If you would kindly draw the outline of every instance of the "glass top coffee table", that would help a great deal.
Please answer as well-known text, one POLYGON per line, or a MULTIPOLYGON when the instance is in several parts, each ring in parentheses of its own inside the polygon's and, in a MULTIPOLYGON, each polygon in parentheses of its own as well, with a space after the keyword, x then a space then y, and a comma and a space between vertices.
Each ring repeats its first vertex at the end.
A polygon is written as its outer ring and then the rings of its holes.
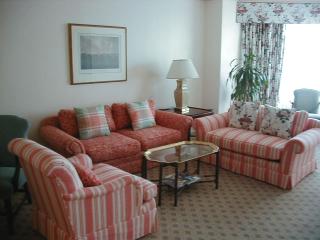
POLYGON ((214 180, 210 180, 215 182, 215 188, 218 189, 219 179, 219 147, 213 144, 208 142, 194 141, 184 141, 180 142, 150 149, 145 152, 142 165, 142 177, 147 178, 147 161, 157 162, 160 164, 159 175, 159 182, 158 205, 161 206, 161 194, 163 185, 165 185, 174 188, 174 205, 177 206, 177 201, 178 193, 186 187, 194 183, 199 182, 209 182, 201 180, 200 171, 200 158, 215 154, 216 156, 215 174, 209 176, 215 176, 214 180), (196 174, 190 174, 188 171, 188 162, 193 160, 197 160, 196 174), (163 177, 163 167, 171 166, 175 168, 175 172, 174 174, 163 177), (179 174, 178 165, 183 163, 185 164, 184 171, 179 174))

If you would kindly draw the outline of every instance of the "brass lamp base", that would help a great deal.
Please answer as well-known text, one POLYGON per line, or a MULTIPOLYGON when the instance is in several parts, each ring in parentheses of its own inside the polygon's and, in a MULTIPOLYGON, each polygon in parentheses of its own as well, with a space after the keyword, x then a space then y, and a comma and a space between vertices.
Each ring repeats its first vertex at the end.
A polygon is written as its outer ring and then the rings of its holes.
POLYGON ((182 79, 178 79, 177 82, 177 87, 174 92, 175 101, 177 110, 181 111, 181 113, 188 113, 189 111, 188 105, 189 101, 189 90, 187 85, 186 80, 182 79))

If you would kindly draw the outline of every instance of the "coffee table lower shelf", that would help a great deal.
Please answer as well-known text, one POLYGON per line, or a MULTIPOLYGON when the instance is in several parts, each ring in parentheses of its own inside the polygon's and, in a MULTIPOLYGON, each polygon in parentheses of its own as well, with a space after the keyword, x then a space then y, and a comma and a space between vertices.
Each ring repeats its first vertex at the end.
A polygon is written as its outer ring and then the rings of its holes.
POLYGON ((188 163, 185 163, 185 168, 183 172, 179 174, 178 165, 177 163, 160 163, 159 171, 158 190, 158 206, 161 206, 162 196, 162 189, 165 185, 166 186, 173 189, 174 193, 174 206, 177 206, 178 202, 178 196, 179 192, 192 185, 197 183, 214 182, 215 184, 215 189, 218 189, 219 179, 219 153, 216 154, 218 162, 217 160, 214 170, 216 174, 205 176, 201 176, 200 173, 200 160, 197 160, 197 164, 196 175, 189 175, 188 170, 188 163), (174 174, 170 174, 170 180, 168 183, 168 176, 163 176, 163 168, 167 167, 170 166, 175 168, 174 174), (179 185, 179 179, 180 177, 180 180, 182 175, 187 175, 195 177, 197 178, 192 181, 187 181, 183 183, 181 181, 179 185), (208 177, 214 177, 214 179, 210 180, 204 180, 208 177))

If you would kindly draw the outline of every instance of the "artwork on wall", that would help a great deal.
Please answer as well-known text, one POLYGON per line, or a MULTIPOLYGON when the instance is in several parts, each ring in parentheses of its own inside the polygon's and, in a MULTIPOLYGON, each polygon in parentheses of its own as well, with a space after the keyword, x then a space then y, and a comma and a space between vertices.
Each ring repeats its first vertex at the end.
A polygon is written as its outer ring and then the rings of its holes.
POLYGON ((68 24, 69 38, 70 71, 71 75, 71 84, 79 84, 100 83, 107 82, 126 81, 127 77, 127 64, 126 35, 127 29, 124 27, 104 26, 98 25, 73 24, 68 24))

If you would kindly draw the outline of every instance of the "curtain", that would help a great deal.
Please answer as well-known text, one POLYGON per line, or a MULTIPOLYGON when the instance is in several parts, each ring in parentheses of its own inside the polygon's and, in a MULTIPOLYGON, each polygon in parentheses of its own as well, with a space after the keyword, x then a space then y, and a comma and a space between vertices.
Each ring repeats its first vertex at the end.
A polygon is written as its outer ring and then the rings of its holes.
POLYGON ((241 55, 242 61, 245 54, 247 54, 251 51, 257 58, 256 64, 266 75, 268 82, 268 88, 263 90, 262 94, 262 99, 259 99, 262 101, 273 106, 277 105, 279 98, 279 91, 284 51, 284 45, 285 41, 284 34, 285 25, 281 24, 273 24, 251 23, 241 23, 241 55))

